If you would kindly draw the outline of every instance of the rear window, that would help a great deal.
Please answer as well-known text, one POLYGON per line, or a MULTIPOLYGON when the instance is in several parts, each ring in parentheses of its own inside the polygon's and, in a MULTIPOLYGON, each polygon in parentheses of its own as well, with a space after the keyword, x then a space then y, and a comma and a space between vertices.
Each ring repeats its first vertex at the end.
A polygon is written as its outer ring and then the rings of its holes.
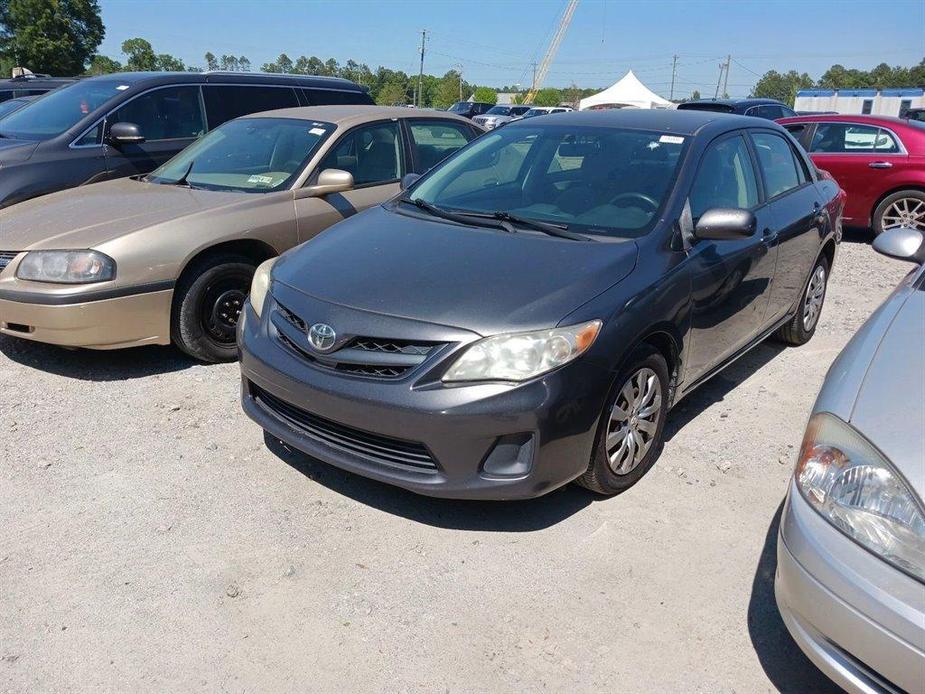
POLYGON ((244 85, 222 86, 203 86, 203 92, 210 129, 240 116, 265 111, 298 106, 299 104, 295 91, 289 87, 255 86, 244 85))
POLYGON ((677 108, 680 110, 695 110, 732 113, 734 109, 729 104, 715 103, 688 102, 690 103, 685 103, 679 104, 677 108))

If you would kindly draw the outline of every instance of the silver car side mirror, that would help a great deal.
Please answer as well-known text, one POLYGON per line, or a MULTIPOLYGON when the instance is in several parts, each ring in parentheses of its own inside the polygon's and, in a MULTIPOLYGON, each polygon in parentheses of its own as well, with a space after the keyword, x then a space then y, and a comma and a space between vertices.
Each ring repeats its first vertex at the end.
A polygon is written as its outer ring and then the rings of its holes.
POLYGON ((873 248, 878 252, 889 257, 914 262, 920 264, 925 263, 925 235, 918 230, 906 227, 895 227, 883 231, 873 240, 873 248))
POLYGON ((331 194, 343 192, 353 189, 354 185, 354 179, 350 172, 338 169, 326 169, 321 171, 314 185, 306 186, 295 191, 298 198, 319 197, 331 194))

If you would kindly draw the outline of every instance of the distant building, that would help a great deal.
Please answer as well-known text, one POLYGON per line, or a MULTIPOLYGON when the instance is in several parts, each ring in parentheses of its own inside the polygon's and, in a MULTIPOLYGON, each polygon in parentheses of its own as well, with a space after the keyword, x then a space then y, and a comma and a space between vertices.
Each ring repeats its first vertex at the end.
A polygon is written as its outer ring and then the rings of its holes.
POLYGON ((798 90, 793 109, 798 112, 821 112, 832 111, 845 114, 863 114, 893 116, 899 116, 908 109, 925 107, 925 89, 918 87, 909 88, 875 89, 806 89, 798 90))

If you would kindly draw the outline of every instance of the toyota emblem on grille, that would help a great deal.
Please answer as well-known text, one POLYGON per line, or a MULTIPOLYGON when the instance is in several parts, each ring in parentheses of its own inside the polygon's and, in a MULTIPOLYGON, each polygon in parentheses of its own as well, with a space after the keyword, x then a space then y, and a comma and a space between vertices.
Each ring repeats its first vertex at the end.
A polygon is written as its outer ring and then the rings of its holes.
POLYGON ((316 349, 323 352, 329 350, 334 346, 336 339, 336 333, 332 327, 323 323, 318 323, 311 326, 308 332, 308 338, 311 345, 316 349))

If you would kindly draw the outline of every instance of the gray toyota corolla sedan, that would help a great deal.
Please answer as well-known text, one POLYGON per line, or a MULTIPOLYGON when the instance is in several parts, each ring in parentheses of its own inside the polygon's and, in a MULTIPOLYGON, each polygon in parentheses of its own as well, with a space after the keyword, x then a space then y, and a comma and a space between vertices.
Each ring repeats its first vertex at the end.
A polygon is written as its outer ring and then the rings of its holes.
MULTIPOLYGON (((925 510, 922 503, 925 482, 925 266, 912 271, 850 341, 829 371, 810 418, 780 527, 775 587, 779 610, 794 639, 817 666, 848 692, 925 691, 925 510)), ((925 240, 919 231, 895 228, 880 234, 873 246, 889 256, 925 263, 925 240)))
POLYGON ((334 465, 425 494, 462 497, 507 498, 538 496, 574 479, 599 493, 614 494, 634 484, 658 458, 668 407, 769 335, 799 345, 810 339, 820 318, 844 197, 834 181, 819 174, 784 128, 765 120, 711 113, 642 110, 559 114, 528 119, 485 134, 410 185, 401 196, 356 216, 257 271, 238 332, 245 411, 273 436, 334 465))

